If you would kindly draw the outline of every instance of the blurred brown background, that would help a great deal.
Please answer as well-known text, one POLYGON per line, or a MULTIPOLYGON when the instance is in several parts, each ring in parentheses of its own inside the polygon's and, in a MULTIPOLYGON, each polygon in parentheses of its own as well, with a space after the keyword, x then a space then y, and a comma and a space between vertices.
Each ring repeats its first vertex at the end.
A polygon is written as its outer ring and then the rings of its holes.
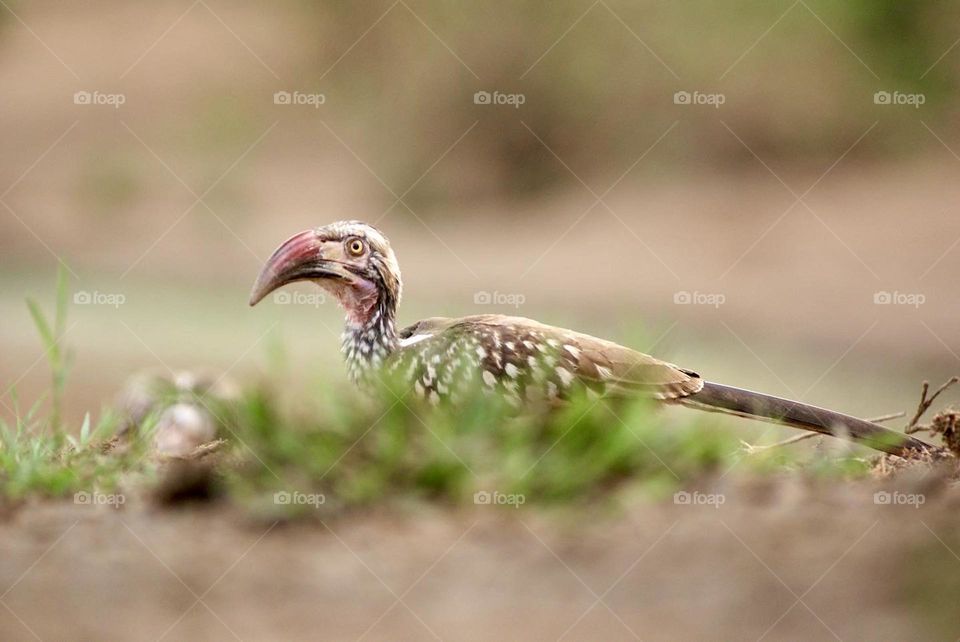
POLYGON ((625 341, 700 371, 706 377, 869 415, 903 409, 914 403, 921 378, 939 379, 960 369, 955 278, 960 257, 958 95, 960 5, 940 2, 563 2, 170 2, 6 2, 0 9, 0 282, 0 382, 29 402, 49 386, 40 346, 22 301, 28 295, 50 303, 58 259, 69 267, 74 300, 65 340, 76 354, 67 407, 74 418, 109 398, 127 376, 141 368, 208 368, 242 377, 265 371, 269 355, 284 346, 296 370, 341 386, 338 346, 340 315, 332 302, 298 299, 247 309, 246 296, 260 265, 278 243, 303 228, 346 217, 375 222, 394 240, 407 286, 400 320, 495 311, 520 314, 625 341))

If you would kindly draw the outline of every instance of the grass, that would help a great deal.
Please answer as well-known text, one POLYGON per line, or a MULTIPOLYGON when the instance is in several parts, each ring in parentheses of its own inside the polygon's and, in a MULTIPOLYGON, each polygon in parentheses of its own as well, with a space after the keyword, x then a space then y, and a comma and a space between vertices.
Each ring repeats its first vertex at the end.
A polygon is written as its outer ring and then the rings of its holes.
POLYGON ((68 289, 66 272, 62 264, 58 272, 53 319, 49 319, 38 302, 27 299, 27 307, 37 329, 51 372, 49 415, 41 416, 39 411, 44 399, 37 400, 27 411, 22 411, 15 387, 5 391, 13 401, 13 422, 0 421, 0 501, 17 501, 32 496, 56 497, 93 489, 108 491, 118 488, 122 474, 134 468, 142 468, 143 443, 134 444, 122 458, 104 453, 101 445, 115 433, 118 424, 116 416, 107 410, 93 426, 89 412, 75 431, 69 431, 62 421, 63 394, 71 361, 70 353, 61 340, 66 327, 68 304, 68 289))
POLYGON ((88 414, 79 430, 79 437, 43 430, 44 424, 29 411, 24 418, 18 418, 13 426, 0 421, 0 502, 15 502, 32 497, 61 497, 84 491, 110 492, 119 488, 124 474, 133 470, 144 472, 142 448, 131 449, 125 456, 117 456, 103 452, 99 445, 114 431, 115 423, 109 415, 92 430, 88 414))
POLYGON ((415 497, 449 503, 471 502, 476 492, 522 497, 526 503, 551 504, 590 501, 637 482, 653 490, 666 490, 719 468, 738 447, 731 435, 699 423, 664 431, 663 419, 642 402, 599 402, 584 397, 560 408, 542 407, 518 413, 481 394, 457 408, 435 408, 388 390, 373 402, 339 392, 322 397, 296 415, 286 414, 273 402, 276 396, 268 387, 244 396, 234 437, 242 446, 238 453, 242 464, 231 469, 226 478, 234 496, 257 502, 280 492, 323 496, 325 511, 368 504, 391 498, 415 497))
MULTIPOLYGON (((453 505, 481 500, 543 506, 591 502, 638 490, 659 497, 727 468, 741 456, 736 435, 719 428, 714 417, 695 415, 678 424, 642 400, 593 399, 585 396, 562 406, 531 407, 520 413, 494 398, 479 394, 455 408, 427 406, 396 385, 386 385, 373 397, 323 383, 291 389, 292 377, 283 373, 282 359, 276 359, 272 375, 226 400, 213 394, 179 393, 169 386, 156 394, 152 413, 118 445, 114 435, 125 418, 108 409, 95 421, 88 412, 79 426, 63 425, 62 398, 70 363, 70 353, 61 341, 68 309, 67 280, 60 270, 51 320, 36 301, 27 302, 52 371, 49 412, 41 413, 43 398, 22 413, 15 391, 10 391, 15 417, 11 423, 0 422, 0 502, 17 502, 31 497, 56 498, 79 492, 149 491, 167 470, 150 449, 159 414, 172 403, 191 403, 217 423, 227 446, 202 461, 215 461, 213 480, 227 498, 258 514, 323 514, 385 502, 430 501, 453 505)), ((804 469, 816 474, 856 476, 867 468, 861 459, 820 457, 804 469)), ((775 473, 800 466, 792 451, 778 450, 749 460, 744 468, 775 473)))
POLYGON ((55 309, 53 323, 49 323, 38 303, 32 299, 27 300, 28 309, 40 336, 45 355, 49 363, 52 375, 51 394, 51 410, 50 425, 56 432, 60 427, 63 393, 70 362, 70 357, 61 341, 66 326, 68 294, 66 271, 61 263, 58 270, 55 309))

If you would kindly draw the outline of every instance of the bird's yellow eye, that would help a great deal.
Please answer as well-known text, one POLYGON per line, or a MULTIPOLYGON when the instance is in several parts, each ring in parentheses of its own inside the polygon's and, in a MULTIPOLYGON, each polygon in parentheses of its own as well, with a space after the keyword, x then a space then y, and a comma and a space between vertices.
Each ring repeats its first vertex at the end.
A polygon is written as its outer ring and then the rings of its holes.
POLYGON ((349 241, 347 245, 348 250, 351 255, 356 256, 360 256, 364 251, 364 246, 363 242, 359 239, 356 238, 349 241))

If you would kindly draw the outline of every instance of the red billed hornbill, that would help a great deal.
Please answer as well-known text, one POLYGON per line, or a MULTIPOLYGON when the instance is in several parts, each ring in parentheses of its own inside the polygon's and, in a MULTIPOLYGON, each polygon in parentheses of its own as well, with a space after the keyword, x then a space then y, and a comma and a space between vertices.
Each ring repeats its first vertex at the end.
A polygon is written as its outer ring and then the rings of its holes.
POLYGON ((429 318, 398 331, 394 321, 402 290, 399 264, 387 238, 377 228, 359 221, 342 221, 299 233, 282 244, 266 263, 251 293, 250 305, 254 305, 274 290, 295 281, 312 281, 333 294, 347 314, 342 347, 351 380, 362 385, 372 383, 381 372, 399 376, 432 404, 447 400, 454 402, 476 385, 497 392, 517 402, 533 398, 562 399, 581 386, 608 396, 641 395, 659 400, 769 421, 852 440, 878 450, 902 456, 909 450, 933 453, 940 450, 915 438, 861 419, 793 401, 705 381, 698 374, 612 342, 524 318, 489 314, 458 318, 429 318))

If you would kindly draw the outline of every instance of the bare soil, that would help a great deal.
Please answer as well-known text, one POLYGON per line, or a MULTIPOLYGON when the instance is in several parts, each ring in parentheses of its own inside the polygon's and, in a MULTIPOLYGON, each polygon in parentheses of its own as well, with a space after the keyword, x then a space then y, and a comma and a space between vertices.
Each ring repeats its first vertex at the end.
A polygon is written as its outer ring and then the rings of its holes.
POLYGON ((957 511, 960 495, 921 473, 903 478, 897 484, 735 479, 697 492, 723 494, 722 505, 684 505, 638 498, 616 507, 585 506, 560 512, 538 509, 532 500, 520 509, 482 506, 467 510, 420 505, 352 515, 324 522, 272 523, 247 520, 230 507, 161 509, 134 502, 119 509, 49 503, 21 509, 0 523, 2 541, 0 635, 3 640, 189 640, 397 639, 626 640, 955 639, 960 633, 960 616, 955 608, 960 566, 957 511), (885 491, 925 497, 921 506, 876 504, 873 493, 885 491))

